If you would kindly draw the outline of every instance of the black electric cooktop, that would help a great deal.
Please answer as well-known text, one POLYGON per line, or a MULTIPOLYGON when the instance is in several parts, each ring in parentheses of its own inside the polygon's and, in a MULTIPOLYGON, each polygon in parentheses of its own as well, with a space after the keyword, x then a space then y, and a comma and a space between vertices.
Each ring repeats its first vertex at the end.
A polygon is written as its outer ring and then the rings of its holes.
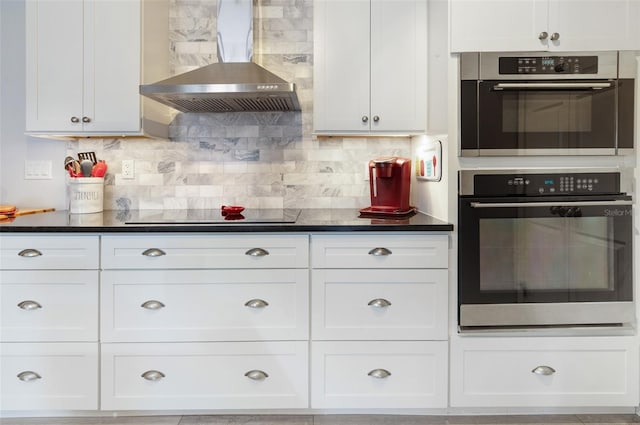
POLYGON ((147 212, 143 210, 138 211, 135 215, 126 220, 124 224, 135 225, 150 224, 169 225, 222 224, 220 223, 239 224, 246 223, 250 224, 263 223, 295 223, 300 213, 300 209, 257 209, 247 208, 238 214, 223 213, 221 210, 211 210, 207 209, 193 210, 155 210, 147 212))

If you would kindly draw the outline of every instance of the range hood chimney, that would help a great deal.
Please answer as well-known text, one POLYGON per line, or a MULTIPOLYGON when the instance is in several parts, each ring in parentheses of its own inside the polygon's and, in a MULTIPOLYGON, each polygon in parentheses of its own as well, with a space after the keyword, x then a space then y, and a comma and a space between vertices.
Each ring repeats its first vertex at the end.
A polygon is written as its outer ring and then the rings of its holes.
POLYGON ((253 50, 253 9, 252 0, 217 0, 217 37, 218 63, 209 65, 154 83, 140 86, 140 94, 184 112, 223 112, 246 111, 298 111, 300 107, 293 83, 289 83, 258 65, 252 62, 253 50))

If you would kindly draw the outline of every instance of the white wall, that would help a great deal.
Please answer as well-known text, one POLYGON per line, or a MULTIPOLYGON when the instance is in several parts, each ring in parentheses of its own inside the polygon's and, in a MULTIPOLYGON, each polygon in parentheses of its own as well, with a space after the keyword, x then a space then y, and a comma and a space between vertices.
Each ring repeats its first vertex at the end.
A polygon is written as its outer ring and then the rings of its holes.
POLYGON ((66 146, 64 141, 58 141, 24 136, 25 117, 25 0, 0 0, 0 187, 0 204, 16 204, 19 208, 40 207, 52 207, 65 210, 65 173, 62 165, 66 154, 66 146), (24 180, 24 167, 25 159, 40 160, 51 160, 53 178, 49 180, 24 180))

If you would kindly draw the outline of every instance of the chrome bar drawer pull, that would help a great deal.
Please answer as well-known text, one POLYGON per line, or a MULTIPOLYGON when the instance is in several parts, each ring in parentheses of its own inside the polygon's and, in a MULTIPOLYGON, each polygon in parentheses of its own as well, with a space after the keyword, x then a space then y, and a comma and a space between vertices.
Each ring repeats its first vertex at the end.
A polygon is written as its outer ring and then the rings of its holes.
POLYGON ((557 371, 555 369, 549 366, 541 365, 542 366, 535 367, 532 371, 532 373, 539 375, 543 375, 548 376, 553 374, 557 371))
POLYGON ((158 310, 164 308, 165 306, 166 305, 161 302, 156 300, 149 300, 140 305, 142 307, 149 310, 158 310))
POLYGON ((266 372, 259 370, 251 370, 247 372, 243 375, 255 381, 262 381, 269 377, 269 376, 266 372))
POLYGON ((392 251, 386 248, 382 247, 376 247, 368 252, 369 255, 378 256, 387 256, 392 254, 392 251))
POLYGON ((244 304, 245 306, 256 309, 259 308, 263 308, 268 307, 269 303, 261 299, 251 299, 244 304))
POLYGON ((260 257, 269 255, 269 253, 267 250, 260 248, 252 248, 245 252, 245 255, 247 255, 255 257, 260 257))
POLYGON ((384 369, 373 369, 375 370, 371 370, 367 375, 377 379, 384 379, 390 376, 391 376, 391 374, 388 370, 384 369))
POLYGON ((28 382, 37 380, 42 378, 38 373, 31 371, 23 371, 17 375, 17 378, 24 382, 28 382))
POLYGON ((378 299, 374 299, 369 302, 368 305, 377 308, 384 308, 388 307, 392 305, 392 303, 385 299, 379 298, 378 299))
POLYGON ((155 370, 150 370, 141 374, 141 377, 149 381, 158 381, 164 378, 165 378, 165 374, 159 371, 155 370))
POLYGON ((150 248, 142 252, 142 255, 150 257, 158 257, 166 255, 166 254, 167 253, 160 249, 154 248, 150 248))
POLYGON ((24 249, 18 253, 19 256, 28 258, 42 256, 42 252, 36 249, 24 249))
POLYGON ((25 300, 16 305, 20 308, 24 310, 34 310, 42 308, 42 305, 35 301, 31 300, 25 300))

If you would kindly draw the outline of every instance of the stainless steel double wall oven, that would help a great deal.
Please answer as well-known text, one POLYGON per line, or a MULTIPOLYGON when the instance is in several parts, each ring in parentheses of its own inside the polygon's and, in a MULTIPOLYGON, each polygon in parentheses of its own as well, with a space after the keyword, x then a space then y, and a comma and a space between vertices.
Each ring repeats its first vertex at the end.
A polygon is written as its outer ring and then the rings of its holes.
POLYGON ((461 156, 540 155, 612 155, 628 153, 633 147, 634 111, 634 97, 637 74, 637 52, 550 53, 546 52, 527 52, 523 53, 463 53, 460 58, 461 122, 461 156))
POLYGON ((633 220, 631 196, 621 184, 632 181, 632 176, 622 177, 618 170, 464 170, 459 172, 458 277, 459 324, 461 331, 500 327, 597 326, 620 326, 633 322, 635 316, 633 301, 633 220))

